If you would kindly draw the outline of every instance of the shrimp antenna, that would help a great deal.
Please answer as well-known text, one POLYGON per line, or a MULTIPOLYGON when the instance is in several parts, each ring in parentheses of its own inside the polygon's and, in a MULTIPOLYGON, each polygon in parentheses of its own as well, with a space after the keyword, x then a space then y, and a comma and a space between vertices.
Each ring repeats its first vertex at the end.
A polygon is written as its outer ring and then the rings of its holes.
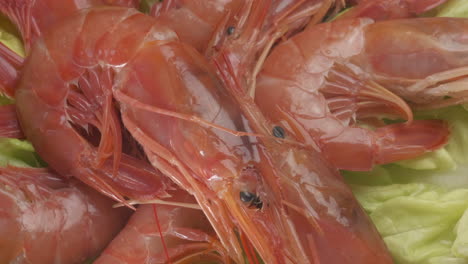
POLYGON ((172 262, 169 255, 168 249, 163 236, 161 229, 161 227, 157 212, 156 204, 153 204, 152 206, 154 215, 156 222, 158 230, 164 250, 167 260, 168 263, 171 264, 172 264, 172 262))

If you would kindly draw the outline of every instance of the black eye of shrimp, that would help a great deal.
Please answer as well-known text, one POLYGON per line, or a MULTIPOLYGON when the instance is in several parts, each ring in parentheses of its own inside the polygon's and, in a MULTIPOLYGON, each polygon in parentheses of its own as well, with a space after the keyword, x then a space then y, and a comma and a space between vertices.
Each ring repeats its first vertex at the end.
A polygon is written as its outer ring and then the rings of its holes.
POLYGON ((260 198, 256 195, 250 192, 246 191, 241 191, 240 194, 240 200, 245 203, 247 204, 248 208, 255 208, 260 209, 263 207, 263 203, 260 198))
POLYGON ((273 129, 273 135, 278 138, 283 138, 284 140, 285 136, 285 130, 280 126, 275 126, 273 129))
POLYGON ((228 34, 226 35, 232 35, 235 31, 235 27, 233 26, 229 26, 227 29, 226 33, 228 34))

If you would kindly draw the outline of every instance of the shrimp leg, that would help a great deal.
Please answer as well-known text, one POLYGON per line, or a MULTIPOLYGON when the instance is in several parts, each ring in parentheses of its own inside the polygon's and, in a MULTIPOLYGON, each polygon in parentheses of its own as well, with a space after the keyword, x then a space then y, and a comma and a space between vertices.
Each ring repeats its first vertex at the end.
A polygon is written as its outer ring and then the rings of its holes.
POLYGON ((2 105, 4 106, 0 106, 0 137, 19 138, 24 138, 24 136, 21 130, 17 119, 15 107, 12 105, 2 105))

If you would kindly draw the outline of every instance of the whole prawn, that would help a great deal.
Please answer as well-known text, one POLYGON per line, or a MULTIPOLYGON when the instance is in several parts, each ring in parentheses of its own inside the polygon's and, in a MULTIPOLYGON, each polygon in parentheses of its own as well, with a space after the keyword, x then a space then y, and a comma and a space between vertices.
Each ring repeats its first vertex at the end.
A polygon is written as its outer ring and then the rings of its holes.
POLYGON ((44 263, 48 264, 57 263, 74 263, 81 264, 86 260, 97 256, 124 225, 129 215, 129 209, 112 209, 112 201, 88 187, 77 181, 64 179, 46 169, 0 167, 0 263, 44 263))
MULTIPOLYGON (((22 127, 26 136, 44 156, 55 159, 60 158, 47 148, 43 142, 65 138, 74 138, 77 133, 72 125, 63 125, 63 121, 72 117, 76 124, 88 116, 75 113, 73 117, 66 113, 76 110, 84 111, 82 103, 93 99, 96 93, 113 97, 118 104, 126 127, 141 144, 153 165, 169 176, 185 189, 193 193, 232 258, 239 263, 243 262, 242 250, 236 238, 238 232, 252 242, 264 260, 269 263, 305 263, 330 257, 342 262, 379 263, 391 262, 378 235, 344 183, 329 169, 322 165, 320 157, 295 148, 265 149, 257 137, 240 137, 227 133, 233 130, 243 130, 251 133, 250 124, 240 111, 237 104, 229 97, 205 60, 194 48, 177 40, 174 33, 156 20, 128 9, 114 8, 87 9, 49 30, 33 47, 24 68, 15 97, 22 127), (341 245, 341 254, 334 254, 332 245, 341 245), (80 78, 94 76, 91 85, 80 78), (269 151, 273 152, 277 163, 271 163, 269 151), (39 70, 35 66, 39 62, 43 65, 39 70), (294 179, 301 179, 297 186, 294 179), (277 181, 285 184, 280 188, 277 181), (305 169, 298 170, 298 164, 305 169), (281 169, 275 168, 282 163, 281 169)), ((254 10, 260 11, 270 1, 258 1, 253 6, 254 10)), ((57 153, 64 153, 56 145, 57 153)))
MULTIPOLYGON (((263 133, 258 137, 252 135, 254 125, 243 113, 243 108, 229 95, 202 56, 189 46, 179 42, 167 42, 157 48, 150 42, 144 44, 121 72, 113 94, 119 102, 123 121, 132 134, 143 146, 150 161, 155 166, 194 194, 224 245, 235 261, 242 262, 231 230, 245 234, 266 263, 307 263, 327 261, 334 263, 391 263, 391 259, 377 233, 343 181, 331 170, 324 165, 318 153, 312 153, 287 144, 281 145, 268 142, 263 133), (220 222, 219 218, 236 220, 233 222, 220 222), (158 69, 157 73, 149 69, 158 69)), ((252 6, 252 13, 264 13, 270 1, 256 1, 252 6)), ((257 26, 259 21, 248 21, 249 26, 257 26)))

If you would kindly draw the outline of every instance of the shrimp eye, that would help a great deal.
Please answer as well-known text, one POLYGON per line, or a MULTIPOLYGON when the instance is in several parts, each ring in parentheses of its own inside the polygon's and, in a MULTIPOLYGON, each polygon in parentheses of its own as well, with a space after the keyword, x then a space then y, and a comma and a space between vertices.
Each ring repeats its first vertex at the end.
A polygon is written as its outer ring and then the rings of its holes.
POLYGON ((247 191, 241 191, 240 194, 240 200, 245 203, 249 203, 253 201, 255 198, 256 197, 255 194, 252 193, 247 191))
POLYGON ((240 194, 240 199, 242 202, 247 203, 249 208, 255 208, 260 209, 263 207, 263 203, 260 198, 256 195, 250 192, 246 191, 241 191, 240 194))
POLYGON ((232 35, 235 31, 235 27, 233 26, 229 26, 227 29, 226 33, 228 34, 226 35, 232 35))
POLYGON ((285 136, 285 130, 280 126, 275 126, 273 129, 273 135, 278 138, 283 138, 284 140, 285 136))

